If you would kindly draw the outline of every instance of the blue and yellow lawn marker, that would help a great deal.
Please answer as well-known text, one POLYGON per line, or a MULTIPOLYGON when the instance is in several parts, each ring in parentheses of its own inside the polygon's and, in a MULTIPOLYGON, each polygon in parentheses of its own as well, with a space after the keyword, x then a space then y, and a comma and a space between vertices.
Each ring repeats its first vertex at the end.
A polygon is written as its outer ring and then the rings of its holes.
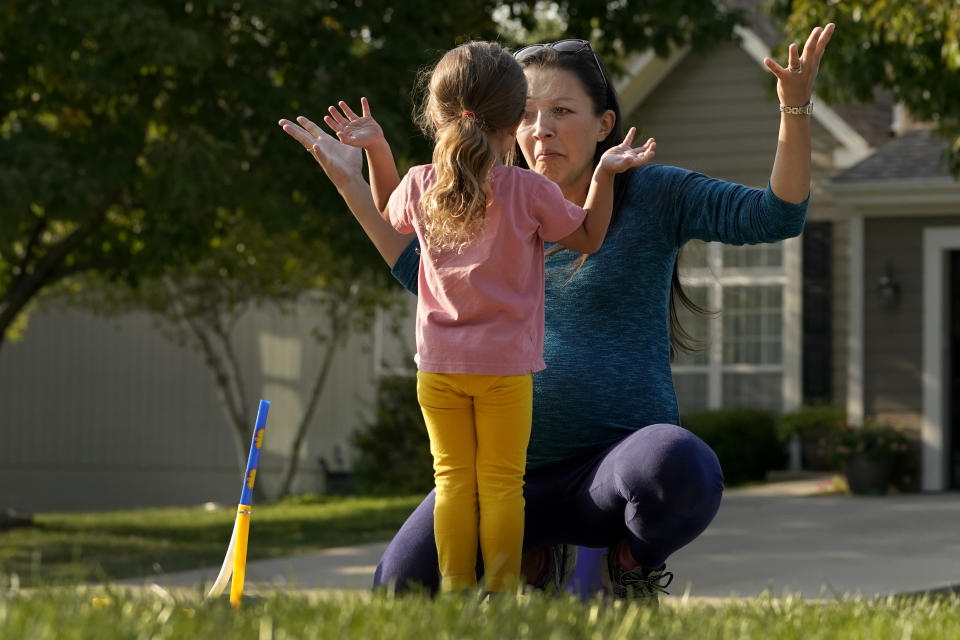
POLYGON ((246 469, 241 496, 234 527, 222 567, 216 580, 206 596, 217 597, 221 595, 232 573, 233 577, 230 594, 230 602, 235 607, 239 607, 243 593, 250 518, 252 507, 253 491, 270 403, 261 399, 259 407, 246 469))

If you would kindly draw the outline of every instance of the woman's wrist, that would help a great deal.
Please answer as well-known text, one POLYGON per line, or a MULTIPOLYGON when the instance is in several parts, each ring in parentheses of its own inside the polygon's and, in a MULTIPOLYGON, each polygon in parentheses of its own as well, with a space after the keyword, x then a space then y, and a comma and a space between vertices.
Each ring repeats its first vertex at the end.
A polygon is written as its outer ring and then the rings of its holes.
POLYGON ((811 115, 813 112, 813 103, 811 100, 807 100, 804 104, 799 105, 785 104, 781 103, 779 106, 779 113, 791 115, 811 115))
POLYGON ((341 196, 345 197, 349 194, 353 194, 364 191, 369 192, 371 188, 364 178, 362 174, 358 173, 349 175, 344 179, 336 182, 335 184, 341 196))

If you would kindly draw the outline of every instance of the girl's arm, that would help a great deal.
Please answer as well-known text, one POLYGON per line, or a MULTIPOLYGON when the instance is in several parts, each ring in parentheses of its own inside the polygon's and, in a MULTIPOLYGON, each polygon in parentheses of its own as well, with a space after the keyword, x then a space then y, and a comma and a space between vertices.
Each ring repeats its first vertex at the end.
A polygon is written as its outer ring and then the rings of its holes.
POLYGON ((654 139, 650 138, 643 146, 635 149, 630 146, 636 130, 631 128, 620 145, 613 147, 604 153, 594 172, 584 205, 584 209, 587 213, 581 226, 573 232, 557 242, 565 247, 581 253, 594 253, 601 247, 611 219, 613 202, 613 185, 615 175, 633 167, 637 167, 647 163, 653 158, 656 146, 654 139))
POLYGON ((399 184, 400 179, 392 152, 381 127, 372 116, 367 98, 361 97, 362 116, 357 116, 343 100, 338 103, 342 113, 334 106, 329 107, 329 115, 324 117, 325 123, 334 131, 341 142, 351 146, 364 148, 368 164, 371 189, 374 201, 382 216, 386 216, 385 210, 390 196, 399 184))
POLYGON ((369 185, 361 178, 362 161, 359 149, 340 143, 307 118, 298 117, 299 125, 284 118, 278 122, 285 132, 303 145, 313 156, 336 187, 349 208, 385 261, 391 269, 414 237, 397 232, 390 223, 383 219, 379 209, 374 202, 369 185))
POLYGON ((584 206, 587 214, 580 227, 557 242, 567 248, 578 252, 587 254, 596 252, 601 247, 612 216, 613 188, 614 175, 604 171, 598 166, 595 170, 584 206))

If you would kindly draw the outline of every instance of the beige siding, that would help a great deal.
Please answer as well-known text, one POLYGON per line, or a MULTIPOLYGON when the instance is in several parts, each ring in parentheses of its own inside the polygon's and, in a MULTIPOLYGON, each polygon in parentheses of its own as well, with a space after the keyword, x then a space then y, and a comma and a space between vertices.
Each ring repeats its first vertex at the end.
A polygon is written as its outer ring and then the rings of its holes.
MULTIPOLYGON (((24 340, 6 344, 0 354, 0 504, 36 510, 119 507, 162 504, 188 504, 209 501, 231 503, 239 497, 241 474, 237 448, 219 405, 212 378, 201 356, 164 338, 146 315, 131 315, 115 320, 100 318, 84 312, 51 308, 34 314, 24 340)), ((246 377, 249 411, 255 416, 258 397, 272 401, 259 481, 268 492, 273 491, 322 355, 309 334, 316 313, 306 308, 288 317, 259 312, 245 316, 235 331, 235 343, 246 377)), ((324 490, 317 457, 332 459, 337 445, 344 446, 360 420, 358 399, 372 400, 372 358, 364 348, 369 336, 360 336, 338 355, 305 444, 297 490, 318 492, 324 490)))
POLYGON ((960 216, 915 218, 868 218, 865 222, 865 272, 864 321, 865 343, 864 364, 865 374, 864 405, 866 413, 893 420, 918 430, 923 412, 923 318, 922 313, 923 301, 923 228, 930 226, 960 226, 960 216), (883 309, 878 292, 878 281, 889 267, 900 288, 899 304, 893 309, 883 309))

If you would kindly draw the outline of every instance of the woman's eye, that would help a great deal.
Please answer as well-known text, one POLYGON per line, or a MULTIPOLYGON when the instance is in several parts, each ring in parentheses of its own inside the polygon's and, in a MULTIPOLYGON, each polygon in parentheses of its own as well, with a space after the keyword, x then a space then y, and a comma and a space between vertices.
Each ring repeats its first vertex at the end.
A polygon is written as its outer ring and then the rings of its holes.
POLYGON ((534 120, 535 118, 535 113, 531 111, 525 111, 523 114, 523 120, 528 122, 534 120))
POLYGON ((565 114, 570 112, 570 110, 566 108, 562 107, 555 107, 554 109, 554 113, 559 114, 565 114))

